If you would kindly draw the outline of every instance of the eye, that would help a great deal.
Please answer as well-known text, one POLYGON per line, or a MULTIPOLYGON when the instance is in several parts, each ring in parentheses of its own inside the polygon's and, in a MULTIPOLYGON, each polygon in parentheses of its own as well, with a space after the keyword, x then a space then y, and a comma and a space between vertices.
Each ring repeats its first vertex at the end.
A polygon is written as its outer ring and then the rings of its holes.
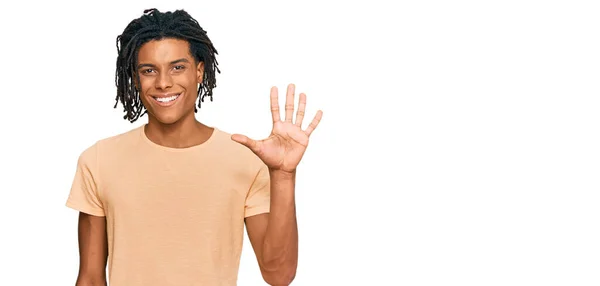
POLYGON ((142 74, 146 74, 150 73, 154 71, 153 69, 144 69, 143 71, 142 69, 142 74))
POLYGON ((185 69, 185 66, 181 65, 178 65, 174 67, 176 71, 177 70, 181 70, 185 69))

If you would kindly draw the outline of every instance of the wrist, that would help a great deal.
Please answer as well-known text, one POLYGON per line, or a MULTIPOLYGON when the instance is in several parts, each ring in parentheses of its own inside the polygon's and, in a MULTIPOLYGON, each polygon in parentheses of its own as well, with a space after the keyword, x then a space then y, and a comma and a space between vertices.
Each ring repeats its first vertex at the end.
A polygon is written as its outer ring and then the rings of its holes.
POLYGON ((289 171, 278 169, 269 169, 269 173, 271 177, 271 179, 290 179, 290 180, 294 179, 296 174, 296 170, 289 171))

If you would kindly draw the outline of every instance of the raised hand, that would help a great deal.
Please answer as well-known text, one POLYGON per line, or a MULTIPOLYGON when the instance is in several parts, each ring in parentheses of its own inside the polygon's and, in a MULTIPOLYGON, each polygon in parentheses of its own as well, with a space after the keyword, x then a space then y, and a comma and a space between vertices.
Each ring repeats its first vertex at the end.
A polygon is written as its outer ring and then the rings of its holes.
POLYGON ((262 140, 253 140, 244 135, 238 134, 233 134, 231 139, 247 147, 257 155, 267 166, 271 170, 285 171, 291 173, 295 171, 308 145, 310 135, 315 130, 321 119, 323 112, 319 110, 307 128, 302 131, 302 122, 305 114, 306 96, 303 92, 299 94, 299 102, 295 122, 293 122, 293 112, 295 108, 294 100, 295 96, 295 84, 288 84, 285 105, 285 120, 281 122, 278 98, 278 91, 276 87, 272 87, 270 96, 272 117, 273 121, 273 128, 269 137, 262 140))

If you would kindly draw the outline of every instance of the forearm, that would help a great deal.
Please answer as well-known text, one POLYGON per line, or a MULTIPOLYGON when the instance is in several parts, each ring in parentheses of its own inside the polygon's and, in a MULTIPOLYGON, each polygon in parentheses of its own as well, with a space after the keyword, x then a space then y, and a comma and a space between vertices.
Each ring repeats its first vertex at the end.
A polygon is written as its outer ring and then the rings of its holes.
POLYGON ((271 196, 269 220, 263 246, 263 266, 267 273, 276 273, 284 281, 291 281, 295 275, 298 256, 298 234, 295 205, 295 173, 286 173, 278 171, 270 171, 271 185, 271 196))
POLYGON ((75 286, 107 286, 106 273, 105 271, 98 271, 98 269, 88 269, 85 267, 81 267, 78 274, 76 284, 75 286))
POLYGON ((107 283, 105 277, 101 277, 101 276, 94 277, 82 275, 79 275, 75 286, 107 286, 107 283))

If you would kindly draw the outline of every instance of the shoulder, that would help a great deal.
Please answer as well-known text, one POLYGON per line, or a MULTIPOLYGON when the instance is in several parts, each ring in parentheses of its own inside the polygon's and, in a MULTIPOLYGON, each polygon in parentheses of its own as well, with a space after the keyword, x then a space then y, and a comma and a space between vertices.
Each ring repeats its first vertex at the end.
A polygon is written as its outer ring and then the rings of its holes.
POLYGON ((128 145, 134 144, 138 142, 140 138, 142 130, 143 130, 143 126, 141 126, 107 137, 103 138, 97 141, 96 144, 98 148, 105 149, 109 149, 122 148, 128 145))
POLYGON ((245 146, 232 140, 231 137, 234 134, 217 128, 215 128, 214 140, 214 146, 219 149, 219 153, 224 157, 224 159, 230 162, 234 162, 238 165, 243 165, 250 166, 254 168, 261 168, 264 163, 252 151, 245 146))
POLYGON ((101 138, 97 140, 92 144, 85 148, 80 157, 88 159, 92 159, 93 157, 104 156, 108 154, 115 153, 119 153, 114 151, 122 149, 127 146, 135 144, 139 140, 140 132, 142 127, 137 127, 127 131, 115 134, 107 137, 101 138))

